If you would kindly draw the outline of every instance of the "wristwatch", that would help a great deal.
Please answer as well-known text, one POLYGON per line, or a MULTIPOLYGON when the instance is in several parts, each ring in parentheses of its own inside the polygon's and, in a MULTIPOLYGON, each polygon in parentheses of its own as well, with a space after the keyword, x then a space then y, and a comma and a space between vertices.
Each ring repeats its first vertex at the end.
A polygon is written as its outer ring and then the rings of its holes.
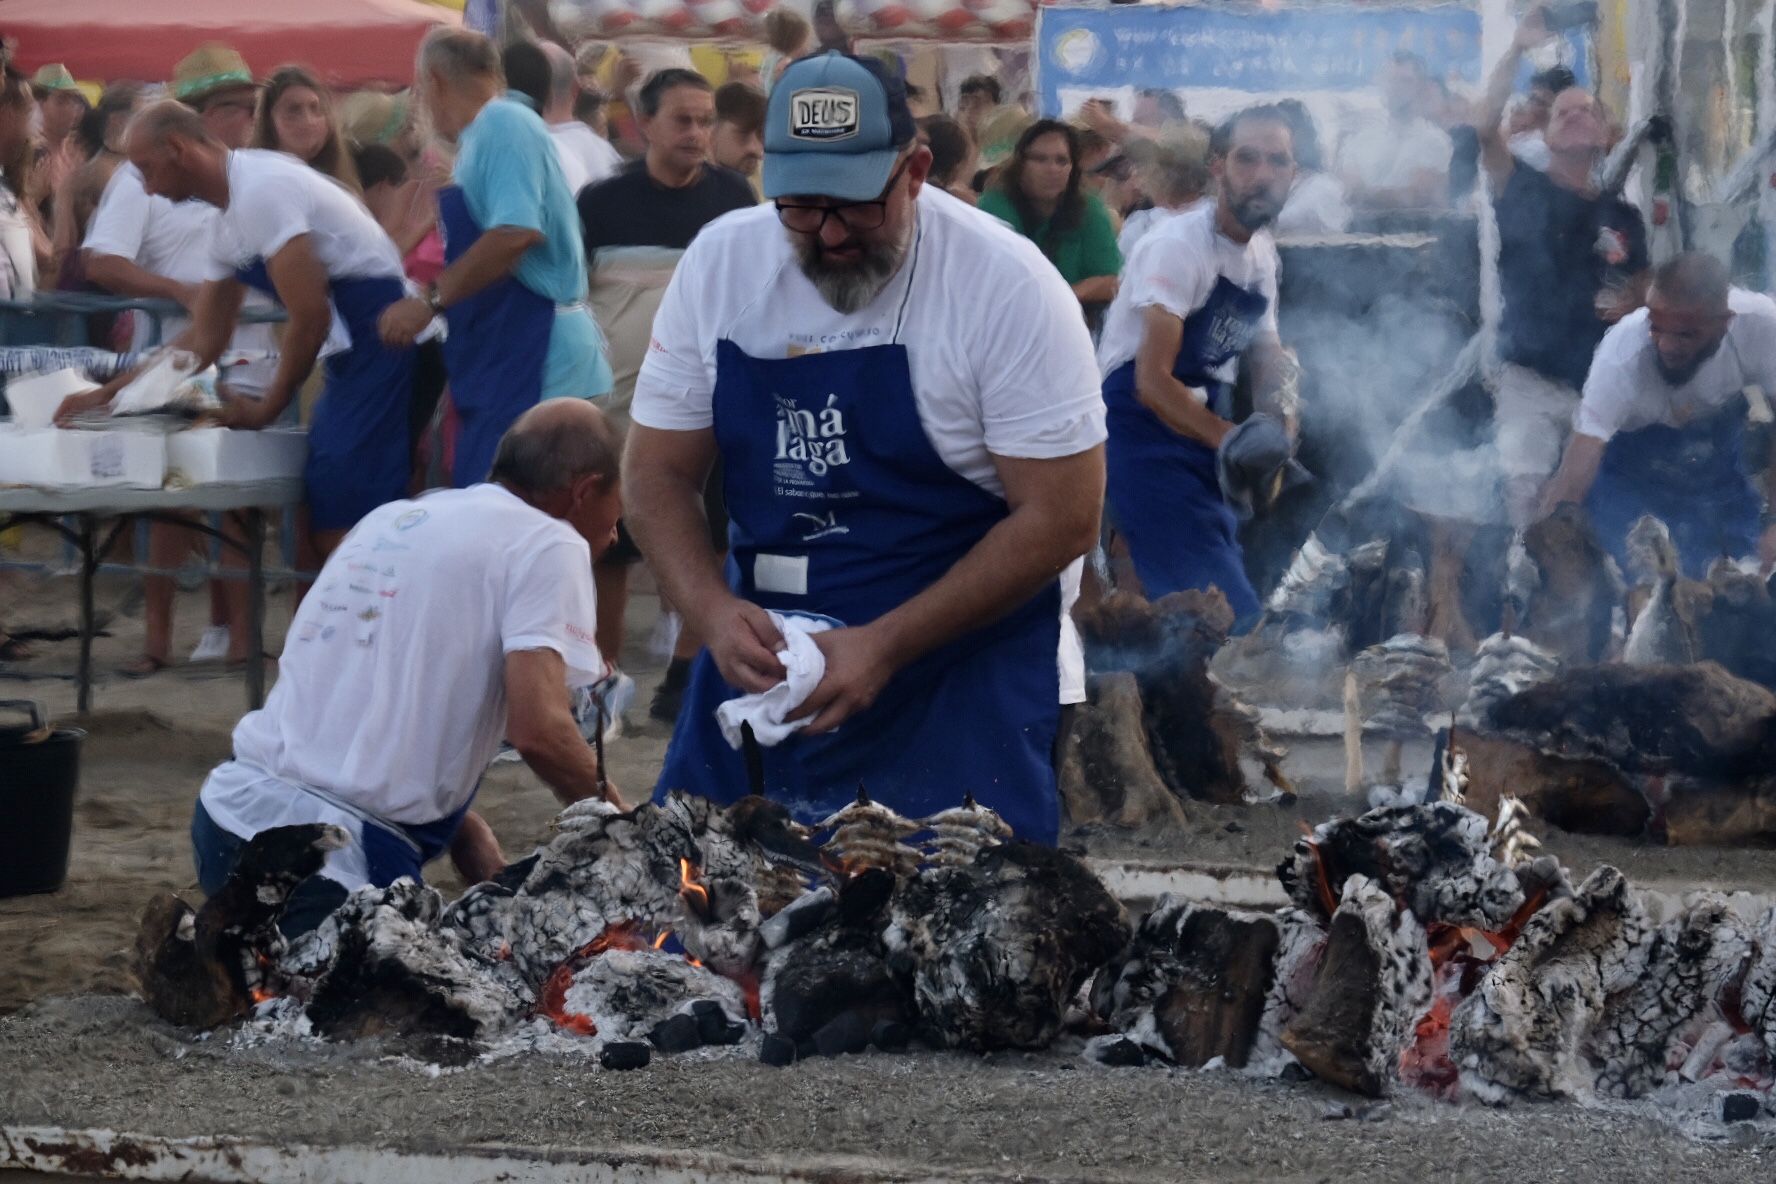
POLYGON ((435 313, 440 313, 444 311, 444 307, 439 287, 436 281, 428 284, 425 290, 424 298, 429 308, 435 313))

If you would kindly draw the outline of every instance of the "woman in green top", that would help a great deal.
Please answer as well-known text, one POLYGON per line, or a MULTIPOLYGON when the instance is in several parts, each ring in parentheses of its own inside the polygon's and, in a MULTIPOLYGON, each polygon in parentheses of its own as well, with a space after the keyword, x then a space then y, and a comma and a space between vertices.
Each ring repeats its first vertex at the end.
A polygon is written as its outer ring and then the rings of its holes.
POLYGON ((1106 305, 1115 295, 1122 262, 1111 217, 1098 198, 1082 191, 1079 136, 1068 124, 1053 120, 1041 120, 1028 127, 979 204, 979 208, 1006 221, 1017 231, 1034 241, 1068 281, 1082 305, 1106 305))

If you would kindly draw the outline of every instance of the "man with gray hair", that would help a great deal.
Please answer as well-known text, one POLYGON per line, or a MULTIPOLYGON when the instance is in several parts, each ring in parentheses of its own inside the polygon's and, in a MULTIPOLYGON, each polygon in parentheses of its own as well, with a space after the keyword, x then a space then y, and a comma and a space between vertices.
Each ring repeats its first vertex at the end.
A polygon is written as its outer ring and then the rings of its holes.
POLYGON ((623 166, 622 156, 609 142, 576 117, 575 112, 581 89, 575 60, 564 48, 552 42, 543 44, 542 49, 550 67, 548 101, 541 113, 559 152, 565 157, 577 161, 587 180, 582 184, 594 184, 615 174, 623 166))
POLYGON ((588 281, 578 218, 553 142, 529 99, 506 88, 499 54, 490 40, 472 31, 446 27, 433 30, 422 42, 417 63, 417 90, 438 133, 458 144, 452 184, 438 193, 447 267, 423 294, 391 306, 380 321, 382 337, 391 347, 411 344, 440 311, 449 324, 444 353, 460 426, 452 479, 459 488, 483 480, 501 434, 528 408, 554 397, 589 398, 607 393, 612 383, 602 338, 585 300, 588 281))
POLYGON ((420 876, 423 864, 448 850, 458 871, 471 883, 488 878, 506 862, 491 829, 469 809, 503 734, 564 804, 600 794, 618 803, 574 721, 567 686, 599 678, 605 665, 592 639, 596 616, 590 559, 611 542, 620 506, 618 440, 602 413, 584 400, 557 400, 524 413, 500 441, 489 482, 385 505, 366 517, 327 562, 291 624, 277 684, 263 709, 245 715, 233 734, 233 758, 211 771, 196 805, 191 833, 200 882, 209 894, 219 890, 246 840, 271 827, 324 821, 342 826, 354 840, 299 889, 283 921, 287 935, 310 928, 358 886, 420 876))
POLYGON ((1603 337, 1590 368, 1564 457, 1540 498, 1543 514, 1565 502, 1584 503, 1602 544, 1624 562, 1628 530, 1644 514, 1665 522, 1686 573, 1699 578, 1717 557, 1744 558, 1756 550, 1766 574, 1776 559, 1776 518, 1770 513, 1776 480, 1767 434, 1746 432, 1749 417, 1768 416, 1767 394, 1776 393, 1776 300, 1731 286, 1727 269, 1710 255, 1690 251, 1657 268, 1645 307, 1626 316, 1603 337))
MULTIPOLYGON (((146 108, 131 124, 126 148, 147 193, 177 203, 195 199, 217 209, 190 328, 176 342, 196 355, 202 367, 215 363, 230 342, 249 285, 278 301, 287 314, 278 366, 259 398, 225 395, 224 425, 255 430, 276 422, 322 357, 328 379, 312 415, 304 476, 312 539, 322 556, 369 510, 404 495, 409 475, 408 409, 414 373, 411 339, 395 347, 378 339, 377 318, 405 294, 400 251, 359 200, 330 178, 283 152, 229 148, 213 136, 202 115, 170 99, 146 108)), ((65 402, 57 418, 105 407, 131 374, 65 402)))

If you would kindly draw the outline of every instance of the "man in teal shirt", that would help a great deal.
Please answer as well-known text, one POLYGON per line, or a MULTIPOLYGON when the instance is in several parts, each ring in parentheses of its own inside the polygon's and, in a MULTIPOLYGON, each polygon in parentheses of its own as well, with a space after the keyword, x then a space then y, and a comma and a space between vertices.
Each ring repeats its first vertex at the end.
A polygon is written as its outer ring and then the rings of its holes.
MULTIPOLYGON (((602 396, 612 384, 601 335, 585 302, 587 281, 578 215, 545 124, 523 95, 505 92, 505 73, 491 40, 465 29, 439 28, 422 42, 417 71, 421 96, 439 133, 459 144, 452 185, 438 195, 448 266, 424 295, 399 302, 384 313, 379 328, 390 345, 411 343, 438 312, 447 318, 445 356, 460 424, 453 475, 456 486, 483 481, 499 438, 518 416, 543 398, 602 396)), ((532 52, 546 76, 548 61, 535 45, 522 45, 508 54, 513 71, 526 70, 525 50, 532 52)))

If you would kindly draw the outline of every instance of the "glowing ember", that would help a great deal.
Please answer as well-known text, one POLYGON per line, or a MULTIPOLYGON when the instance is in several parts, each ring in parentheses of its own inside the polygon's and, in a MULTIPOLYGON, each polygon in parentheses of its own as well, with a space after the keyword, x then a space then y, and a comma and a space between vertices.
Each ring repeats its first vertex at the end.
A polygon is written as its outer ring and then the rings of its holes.
POLYGON ((535 1013, 549 1019, 561 1029, 589 1037, 596 1034, 597 1028, 587 1016, 570 1010, 566 1003, 566 994, 576 971, 592 958, 612 949, 634 950, 651 947, 658 948, 670 934, 668 930, 651 943, 644 937, 640 926, 633 921, 610 926, 596 938, 578 949, 551 972, 539 992, 535 1013))
POLYGON ((711 909, 710 895, 707 888, 695 878, 695 868, 688 859, 681 858, 679 862, 681 879, 680 896, 693 913, 701 917, 709 917, 711 909))

